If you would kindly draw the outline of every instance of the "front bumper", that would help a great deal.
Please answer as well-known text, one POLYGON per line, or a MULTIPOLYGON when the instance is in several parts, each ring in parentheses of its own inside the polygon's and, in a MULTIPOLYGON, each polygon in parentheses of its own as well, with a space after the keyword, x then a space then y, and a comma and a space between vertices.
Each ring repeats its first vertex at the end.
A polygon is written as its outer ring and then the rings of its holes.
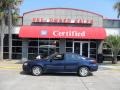
POLYGON ((30 67, 27 65, 23 65, 22 68, 24 72, 29 73, 31 72, 30 67))

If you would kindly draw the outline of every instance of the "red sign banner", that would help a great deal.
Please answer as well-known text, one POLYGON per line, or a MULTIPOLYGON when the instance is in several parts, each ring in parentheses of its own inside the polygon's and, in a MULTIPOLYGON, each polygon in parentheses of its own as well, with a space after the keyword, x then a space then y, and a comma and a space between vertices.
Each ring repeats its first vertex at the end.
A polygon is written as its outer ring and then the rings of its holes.
POLYGON ((60 26, 22 26, 20 30, 19 37, 24 38, 61 38, 76 39, 105 39, 106 37, 106 33, 104 29, 105 28, 99 27, 76 27, 60 26))

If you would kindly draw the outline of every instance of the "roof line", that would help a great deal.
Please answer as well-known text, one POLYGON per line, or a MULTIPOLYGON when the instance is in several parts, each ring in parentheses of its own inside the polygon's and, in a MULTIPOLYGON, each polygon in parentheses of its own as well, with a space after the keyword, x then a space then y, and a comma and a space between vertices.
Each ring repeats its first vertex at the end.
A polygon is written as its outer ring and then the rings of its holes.
POLYGON ((44 10, 48 10, 59 9, 74 10, 77 11, 81 11, 93 14, 97 15, 101 17, 104 17, 102 15, 89 11, 79 9, 69 8, 43 8, 45 9, 40 9, 34 10, 27 12, 24 13, 23 16, 26 14, 27 14, 38 11, 44 10))

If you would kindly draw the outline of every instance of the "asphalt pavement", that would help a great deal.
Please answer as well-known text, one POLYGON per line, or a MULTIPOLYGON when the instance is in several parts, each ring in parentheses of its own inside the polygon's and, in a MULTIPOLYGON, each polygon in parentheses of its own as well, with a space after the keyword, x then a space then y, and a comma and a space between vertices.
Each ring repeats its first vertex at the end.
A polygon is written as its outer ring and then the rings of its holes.
POLYGON ((120 90, 120 67, 119 63, 115 65, 109 64, 100 64, 99 66, 99 70, 96 72, 92 72, 94 73, 89 76, 85 77, 80 77, 73 73, 66 73, 48 74, 44 74, 41 76, 34 76, 27 74, 23 73, 22 70, 22 63, 21 65, 19 61, 15 61, 11 60, 13 61, 0 61, 0 90, 120 90))

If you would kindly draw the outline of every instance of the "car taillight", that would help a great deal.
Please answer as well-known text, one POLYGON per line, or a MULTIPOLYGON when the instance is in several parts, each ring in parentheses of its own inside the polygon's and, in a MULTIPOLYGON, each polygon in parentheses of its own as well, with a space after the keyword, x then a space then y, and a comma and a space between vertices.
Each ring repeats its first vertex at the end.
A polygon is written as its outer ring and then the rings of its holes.
POLYGON ((97 63, 96 60, 90 60, 91 65, 92 64, 96 64, 97 63))

